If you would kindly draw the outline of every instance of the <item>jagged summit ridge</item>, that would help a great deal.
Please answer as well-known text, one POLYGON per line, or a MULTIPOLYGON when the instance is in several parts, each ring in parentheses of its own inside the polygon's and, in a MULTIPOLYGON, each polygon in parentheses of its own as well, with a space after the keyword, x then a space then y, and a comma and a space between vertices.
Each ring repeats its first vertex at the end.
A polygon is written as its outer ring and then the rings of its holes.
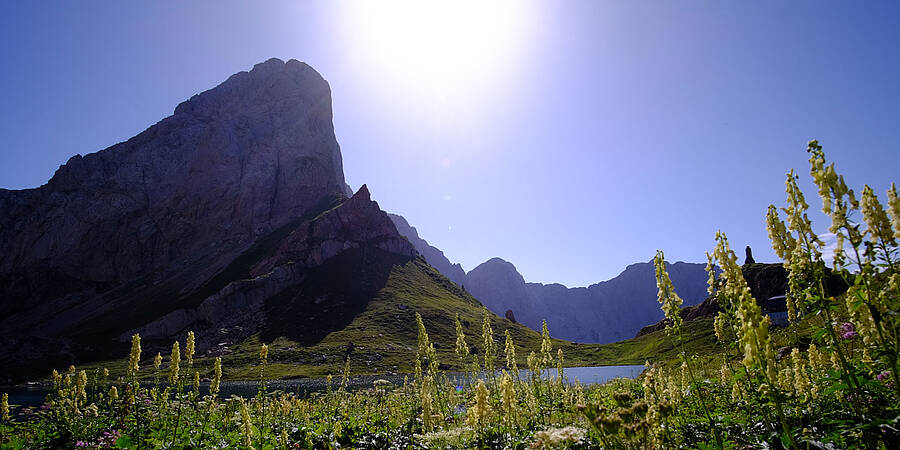
POLYGON ((463 269, 460 264, 451 263, 441 250, 431 245, 425 240, 420 237, 416 228, 410 225, 404 217, 396 214, 387 213, 393 222, 398 232, 409 240, 428 263, 449 279, 461 286, 465 286, 466 273, 463 269))
MULTIPOLYGON (((190 330, 195 331, 200 340, 198 348, 204 349, 223 339, 238 341, 260 330, 271 330, 276 317, 280 301, 273 299, 303 283, 311 270, 319 267, 348 250, 382 251, 402 260, 413 260, 417 255, 415 248, 397 232, 389 218, 371 198, 367 186, 363 185, 354 196, 331 209, 290 228, 290 233, 278 242, 271 254, 263 257, 249 269, 249 278, 235 280, 198 304, 180 308, 141 327, 121 334, 118 340, 127 341, 134 332, 146 338, 163 342, 171 336, 183 335, 190 330)), ((296 295, 287 303, 309 301, 301 295, 296 295)), ((316 304, 329 296, 316 299, 316 304)))

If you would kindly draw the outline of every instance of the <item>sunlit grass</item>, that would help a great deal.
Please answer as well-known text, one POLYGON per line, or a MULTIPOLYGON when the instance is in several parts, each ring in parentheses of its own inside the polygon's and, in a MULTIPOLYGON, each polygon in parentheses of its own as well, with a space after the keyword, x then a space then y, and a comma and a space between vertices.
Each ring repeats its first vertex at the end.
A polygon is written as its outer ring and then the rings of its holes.
POLYGON ((211 358, 192 358, 188 342, 183 359, 177 342, 165 365, 153 366, 140 357, 140 339, 135 335, 130 358, 79 370, 74 367, 53 376, 53 390, 42 407, 18 417, 3 396, 0 442, 11 448, 127 447, 382 448, 816 448, 892 448, 900 435, 896 426, 900 413, 897 352, 900 311, 900 273, 896 238, 900 238, 900 201, 893 186, 885 211, 867 190, 860 205, 824 161, 816 142, 810 142, 812 172, 835 219, 834 232, 845 233, 848 249, 833 269, 850 287, 842 296, 830 296, 823 283, 827 271, 793 177, 788 180, 788 225, 769 209, 770 233, 789 270, 789 327, 773 329, 753 297, 724 235, 718 233, 710 265, 710 291, 722 309, 715 318, 682 322, 678 310, 679 300, 666 274, 661 251, 656 261, 660 299, 667 316, 666 329, 611 345, 579 345, 556 340, 490 314, 467 294, 419 260, 392 267, 388 283, 350 324, 306 348, 284 338, 263 343, 258 334, 233 347, 223 359, 226 378, 258 381, 258 393, 251 398, 202 395, 197 385, 200 374, 218 380, 211 358), (563 366, 602 362, 635 363, 646 358, 652 363, 638 380, 620 379, 601 385, 565 384, 563 366), (271 378, 327 375, 325 391, 303 395, 269 390, 271 378), (348 390, 350 373, 385 373, 388 367, 408 374, 402 383, 379 380, 366 389, 348 390), (284 362, 299 355, 322 358, 319 363, 295 364, 284 362), (861 206, 867 227, 857 226, 847 217, 861 206), (515 364, 530 368, 525 377, 505 369, 515 364), (360 343, 349 358, 341 357, 349 341, 360 343), (536 375, 562 372, 555 379, 536 375), (369 363, 377 350, 378 365, 369 363))

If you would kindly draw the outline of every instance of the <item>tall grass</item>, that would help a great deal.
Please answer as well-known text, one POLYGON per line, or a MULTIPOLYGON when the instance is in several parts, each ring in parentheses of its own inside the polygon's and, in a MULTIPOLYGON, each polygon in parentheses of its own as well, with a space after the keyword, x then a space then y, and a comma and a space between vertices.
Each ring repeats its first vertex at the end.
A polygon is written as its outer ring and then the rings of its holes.
POLYGON ((716 338, 726 350, 717 365, 688 352, 678 296, 665 270, 663 252, 655 258, 660 301, 678 360, 649 362, 641 378, 585 387, 565 380, 563 349, 554 349, 545 324, 540 345, 525 358, 531 376, 520 378, 513 336, 505 332, 505 367, 494 368, 497 345, 487 311, 483 310, 483 355, 471 355, 459 317, 455 318, 457 366, 467 368, 463 380, 442 370, 423 319, 416 314, 418 335, 413 377, 400 385, 377 379, 369 389, 349 390, 350 358, 346 360, 339 387, 333 390, 330 375, 327 390, 303 396, 267 389, 268 346, 260 347, 258 392, 254 398, 219 398, 218 390, 225 368, 217 357, 208 395, 199 395, 197 371, 193 371, 193 333, 189 334, 184 356, 187 376, 182 376, 180 344, 175 341, 169 359, 167 387, 160 383, 162 355, 154 357, 154 386, 139 385, 140 337, 135 335, 126 378, 109 380, 107 371, 96 370, 93 378, 71 366, 64 374, 53 371, 53 390, 43 406, 21 419, 13 415, 4 393, 0 417, 0 444, 14 448, 194 447, 199 448, 476 448, 725 448, 748 447, 793 448, 892 448, 898 440, 900 389, 897 358, 900 287, 896 244, 900 238, 900 200, 893 184, 885 207, 866 185, 860 201, 826 160, 819 144, 809 143, 811 172, 839 243, 829 264, 823 259, 824 245, 807 217, 807 205, 793 170, 787 175, 785 208, 769 207, 766 220, 774 248, 789 272, 788 308, 791 324, 786 329, 774 330, 750 290, 724 233, 716 233, 714 250, 708 255, 709 291, 721 308, 714 322, 716 338), (830 271, 844 277, 850 289, 841 296, 831 296, 824 286, 830 271), (193 389, 185 393, 184 380, 193 374, 193 389), (555 364, 557 377, 547 376, 555 364))

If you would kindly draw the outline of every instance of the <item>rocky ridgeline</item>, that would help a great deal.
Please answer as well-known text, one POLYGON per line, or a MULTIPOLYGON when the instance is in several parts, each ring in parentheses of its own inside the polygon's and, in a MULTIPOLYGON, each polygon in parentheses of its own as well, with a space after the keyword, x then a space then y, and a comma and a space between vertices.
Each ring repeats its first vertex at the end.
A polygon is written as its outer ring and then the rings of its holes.
MULTIPOLYGON (((630 265, 615 278, 586 287, 569 288, 560 284, 528 283, 512 263, 499 258, 492 258, 466 273, 459 264, 452 264, 443 252, 420 237, 417 230, 402 217, 391 214, 398 231, 409 239, 426 261, 449 279, 462 286, 491 311, 540 332, 544 319, 555 338, 587 343, 607 343, 631 338, 644 326, 660 320, 664 316, 658 304, 653 263, 639 263, 630 265)), ((706 279, 705 264, 676 262, 668 265, 669 274, 687 305, 697 305, 706 298, 706 279)))
POLYGON ((435 268, 450 280, 462 286, 466 284, 466 273, 460 264, 451 263, 441 250, 431 245, 419 236, 417 229, 409 224, 405 218, 399 215, 389 213, 388 215, 393 222, 400 234, 404 236, 414 245, 417 250, 426 260, 429 264, 435 268))
POLYGON ((292 231, 283 238, 275 242, 272 253, 262 257, 249 270, 251 277, 233 281, 195 307, 180 308, 141 327, 121 334, 119 340, 125 342, 136 332, 146 339, 166 342, 174 336, 181 336, 192 330, 201 338, 198 348, 202 350, 210 348, 223 341, 237 342, 266 327, 270 322, 271 308, 266 308, 266 301, 303 282, 309 270, 321 266, 327 261, 350 249, 377 249, 412 259, 417 256, 416 250, 406 239, 399 235, 388 217, 371 198, 367 188, 364 184, 355 195, 338 206, 314 218, 290 227, 292 231))
MULTIPOLYGON (((658 301, 653 263, 637 263, 627 266, 625 270, 614 278, 585 287, 570 288, 560 284, 527 283, 511 263, 495 257, 467 273, 465 288, 495 313, 503 314, 510 309, 518 322, 539 331, 545 319, 554 337, 585 343, 608 343, 631 338, 645 325, 660 320, 663 316, 658 301)), ((700 303, 706 296, 706 273, 704 264, 678 262, 666 265, 672 280, 687 305, 700 303)))

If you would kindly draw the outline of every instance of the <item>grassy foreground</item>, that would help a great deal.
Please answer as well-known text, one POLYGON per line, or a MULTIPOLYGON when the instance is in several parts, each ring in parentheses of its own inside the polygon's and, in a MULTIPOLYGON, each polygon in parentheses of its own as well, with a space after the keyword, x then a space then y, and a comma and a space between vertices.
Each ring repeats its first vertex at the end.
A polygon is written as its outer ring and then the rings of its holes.
POLYGON ((898 370, 898 328, 900 324, 900 263, 897 249, 900 238, 900 195, 892 185, 886 209, 867 185, 859 201, 825 160, 816 140, 809 144, 811 172, 839 243, 829 270, 842 276, 850 288, 838 298, 826 295, 826 264, 821 255, 824 247, 809 222, 806 203, 792 171, 787 178, 786 224, 772 205, 766 218, 773 245, 789 272, 788 313, 791 326, 775 331, 753 297, 725 235, 719 232, 708 264, 710 293, 722 309, 713 321, 681 322, 681 302, 666 272, 662 251, 655 258, 660 303, 668 321, 666 330, 610 346, 579 346, 550 339, 546 326, 541 335, 506 325, 482 308, 480 320, 468 308, 449 320, 423 320, 428 308, 415 316, 405 353, 413 372, 401 386, 378 380, 369 389, 350 392, 345 387, 352 369, 353 357, 345 359, 341 378, 329 379, 327 392, 303 396, 269 391, 266 384, 273 371, 280 376, 286 369, 270 364, 270 346, 246 342, 240 367, 240 378, 256 375, 259 393, 252 399, 217 396, 224 369, 222 357, 212 361, 210 394, 201 396, 191 333, 183 351, 176 341, 164 368, 161 355, 142 368, 140 336, 133 337, 131 355, 118 381, 101 368, 53 374, 54 391, 45 404, 21 421, 12 419, 5 394, 0 419, 0 444, 14 448, 106 448, 110 447, 205 448, 734 448, 895 448, 900 436, 900 374, 898 370), (598 387, 563 383, 568 350, 586 360, 612 354, 626 360, 653 352, 660 358, 637 380, 618 380, 598 387), (468 370, 469 383, 458 385, 444 371, 451 366, 468 370), (523 360, 531 374, 556 373, 556 379, 516 375, 523 360), (149 385, 138 383, 141 373, 154 379, 149 385), (428 332, 445 342, 438 349, 428 332), (864 223, 853 222, 854 214, 862 215, 864 223), (504 326, 500 340, 493 327, 504 326), (492 374, 481 380, 474 373, 492 374))

